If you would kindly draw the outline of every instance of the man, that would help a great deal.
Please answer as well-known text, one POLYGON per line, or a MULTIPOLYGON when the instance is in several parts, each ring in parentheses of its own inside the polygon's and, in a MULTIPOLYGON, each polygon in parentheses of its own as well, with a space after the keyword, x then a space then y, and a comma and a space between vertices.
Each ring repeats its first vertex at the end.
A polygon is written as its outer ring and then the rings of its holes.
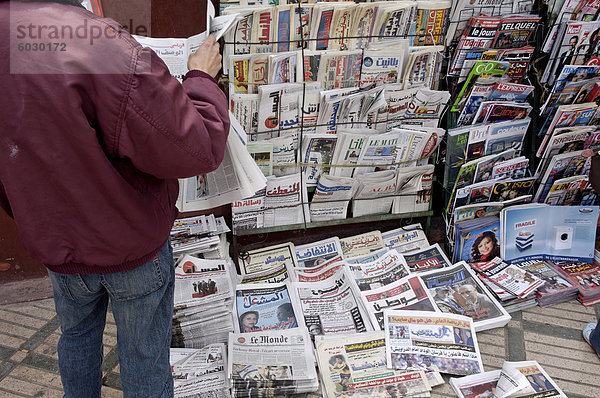
POLYGON ((171 337, 174 274, 172 253, 168 238, 177 210, 174 205, 178 194, 178 178, 190 177, 215 170, 222 160, 229 128, 227 101, 214 79, 220 68, 221 56, 212 36, 188 61, 189 72, 182 84, 171 77, 164 63, 150 49, 144 49, 113 20, 95 17, 74 0, 34 2, 0 1, 0 27, 4 39, 0 43, 0 111, 3 115, 0 130, 0 205, 15 221, 21 241, 31 255, 46 265, 53 285, 55 305, 62 333, 58 346, 59 365, 65 398, 100 397, 102 373, 102 338, 109 299, 117 327, 121 379, 124 397, 172 397, 173 385, 169 364, 169 348, 171 337))
POLYGON ((458 287, 458 294, 463 297, 464 303, 463 307, 465 311, 464 315, 473 318, 474 321, 496 317, 501 315, 500 310, 483 294, 477 292, 476 287, 470 284, 466 284, 458 287))

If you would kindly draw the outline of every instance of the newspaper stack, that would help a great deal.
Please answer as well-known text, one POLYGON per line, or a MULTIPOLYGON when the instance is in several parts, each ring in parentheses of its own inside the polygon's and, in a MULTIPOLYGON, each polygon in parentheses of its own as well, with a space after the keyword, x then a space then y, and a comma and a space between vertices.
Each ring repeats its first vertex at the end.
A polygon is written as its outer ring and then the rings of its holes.
POLYGON ((567 397, 552 379, 536 361, 508 362, 505 361, 501 370, 496 370, 472 375, 459 378, 450 378, 450 384, 459 398, 490 397, 509 397, 513 398, 537 396, 567 398, 567 397))
POLYGON ((550 262, 537 260, 531 260, 512 264, 546 282, 535 291, 540 307, 543 307, 557 304, 577 298, 578 288, 553 269, 550 262))
POLYGON ((443 384, 443 380, 434 365, 430 363, 421 369, 405 372, 395 370, 389 371, 386 362, 386 352, 385 335, 383 331, 365 333, 349 335, 322 337, 316 340, 316 352, 324 390, 327 397, 346 397, 350 398, 383 396, 387 392, 388 396, 415 396, 429 392, 434 385, 443 384))
POLYGON ((596 262, 590 264, 588 263, 575 263, 569 262, 567 263, 556 263, 551 267, 572 284, 577 287, 579 291, 578 298, 584 306, 589 306, 600 303, 600 265, 596 262))
POLYGON ((215 218, 213 214, 187 218, 176 219, 171 230, 170 236, 174 257, 177 259, 184 254, 189 254, 199 258, 212 259, 223 259, 228 257, 229 247, 225 234, 230 231, 225 222, 224 217, 215 218))
POLYGON ((210 260, 200 259, 186 254, 180 258, 175 267, 175 281, 172 346, 177 347, 200 348, 209 344, 226 342, 228 333, 234 330, 231 312, 233 293, 233 287, 231 270, 235 265, 229 260, 210 260))
POLYGON ((171 348, 170 353, 170 360, 174 384, 174 398, 195 397, 201 396, 207 398, 230 398, 229 386, 226 373, 226 349, 224 344, 212 344, 201 349, 181 348, 171 348))
POLYGON ((229 351, 228 377, 231 384, 233 397, 270 397, 295 393, 303 393, 316 391, 319 386, 311 340, 305 327, 286 330, 261 331, 254 333, 230 333, 229 338, 228 353, 229 351))

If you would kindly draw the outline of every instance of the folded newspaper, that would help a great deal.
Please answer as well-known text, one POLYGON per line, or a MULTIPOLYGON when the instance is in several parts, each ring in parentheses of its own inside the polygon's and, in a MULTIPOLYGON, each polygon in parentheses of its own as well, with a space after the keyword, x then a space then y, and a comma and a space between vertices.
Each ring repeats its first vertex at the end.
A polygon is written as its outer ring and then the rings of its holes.
POLYGON ((316 391, 319 385, 316 371, 311 339, 305 327, 286 330, 263 331, 250 334, 230 333, 228 349, 229 355, 228 374, 234 397, 269 397, 293 393, 302 393, 316 391))
POLYGON ((420 369, 423 364, 436 365, 440 372, 458 375, 468 375, 482 372, 483 367, 472 320, 467 317, 459 315, 392 310, 385 310, 384 314, 386 346, 386 356, 388 368, 407 371, 420 369))

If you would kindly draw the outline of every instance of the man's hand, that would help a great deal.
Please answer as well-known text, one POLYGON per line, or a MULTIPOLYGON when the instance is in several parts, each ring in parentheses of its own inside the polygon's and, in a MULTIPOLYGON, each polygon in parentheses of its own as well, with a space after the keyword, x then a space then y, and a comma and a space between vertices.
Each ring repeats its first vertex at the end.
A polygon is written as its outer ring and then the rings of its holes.
POLYGON ((205 42, 197 49, 195 53, 190 54, 187 65, 189 70, 199 70, 207 73, 214 78, 217 75, 221 68, 222 57, 219 51, 220 48, 213 35, 209 35, 205 42))

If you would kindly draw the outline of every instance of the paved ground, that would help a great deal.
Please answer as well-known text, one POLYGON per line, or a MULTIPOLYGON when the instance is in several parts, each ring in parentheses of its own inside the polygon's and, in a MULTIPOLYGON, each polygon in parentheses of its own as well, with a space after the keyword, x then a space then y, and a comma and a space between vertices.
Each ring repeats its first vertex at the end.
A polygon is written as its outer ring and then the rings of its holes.
MULTIPOLYGON (((599 398, 600 392, 600 359, 582 339, 581 330, 585 324, 600 315, 600 306, 586 308, 574 301, 547 308, 536 308, 513 314, 513 319, 506 328, 477 333, 486 371, 500 368, 504 360, 537 360, 570 398, 599 398)), ((44 299, 23 303, 0 305, 0 397, 62 397, 60 379, 58 372, 56 345, 60 333, 52 299, 44 299)), ((110 316, 105 333, 105 353, 103 398, 121 397, 116 345, 116 331, 114 322, 110 316)), ((449 384, 435 388, 432 397, 454 397, 449 384)))

